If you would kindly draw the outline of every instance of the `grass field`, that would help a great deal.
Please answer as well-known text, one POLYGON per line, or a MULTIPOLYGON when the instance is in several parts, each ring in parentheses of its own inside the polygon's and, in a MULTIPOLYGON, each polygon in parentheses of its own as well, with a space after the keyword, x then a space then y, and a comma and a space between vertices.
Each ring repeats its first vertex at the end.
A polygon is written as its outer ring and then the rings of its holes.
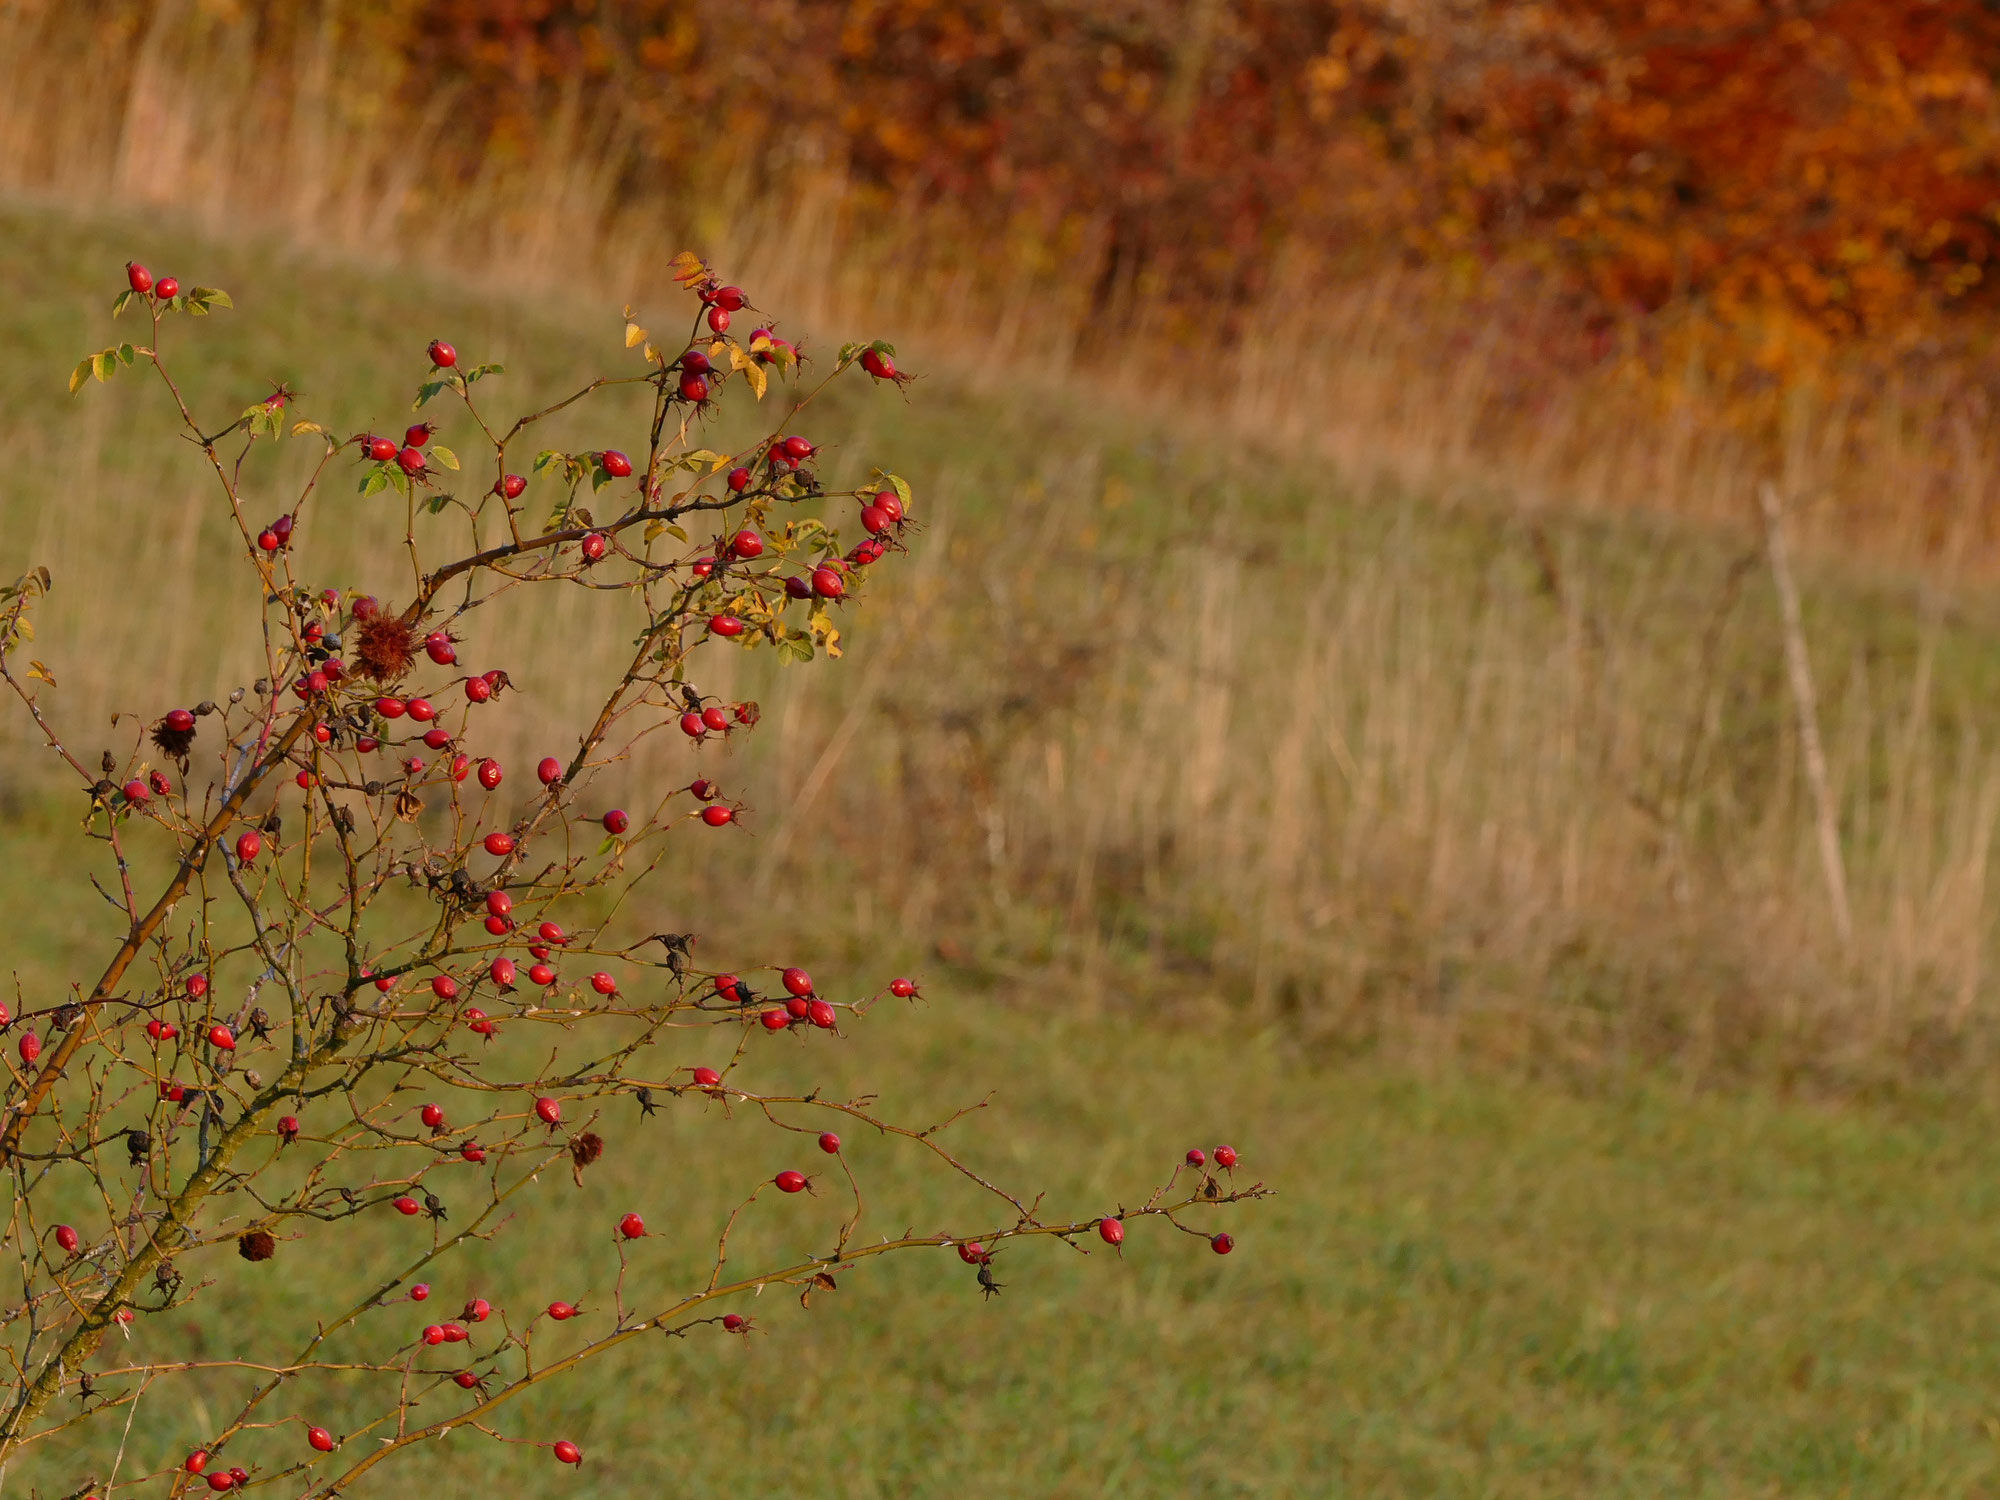
MULTIPOLYGON (((1899 578, 1817 578, 1812 628, 1831 670, 1850 847, 1871 944, 1855 963, 1829 963, 1763 603, 1730 613, 1715 679, 1701 690, 1698 645, 1738 543, 1661 527, 1545 521, 1555 593, 1522 526, 1476 505, 1346 494, 1326 475, 1030 390, 994 395, 942 377, 862 411, 848 464, 905 454, 933 529, 856 623, 847 660, 793 684, 744 673, 772 712, 729 773, 765 813, 754 840, 695 849, 660 897, 719 961, 804 958, 837 989, 917 968, 932 1002, 872 1019, 845 1048, 769 1050, 760 1082, 881 1087, 904 1118, 996 1097, 954 1131, 969 1159, 1082 1215, 1162 1177, 1189 1145, 1231 1141, 1278 1196, 1230 1216, 1236 1253, 1136 1231, 1120 1257, 1010 1249, 990 1303, 946 1252, 859 1272, 806 1311, 773 1295, 756 1338, 665 1342, 510 1411, 507 1435, 579 1442, 585 1469, 460 1433, 358 1494, 1583 1496, 1988 1495, 2000 1481, 1992 1106, 1972 1081, 1985 1006, 1936 1031, 1962 993, 1984 1001, 1983 788, 1993 621, 1972 602, 1927 615, 1899 578), (1665 785, 1679 842, 1620 804, 1665 785), (1800 1010, 1822 981, 1848 1009, 1800 1010)), ((591 356, 556 308, 487 300, 425 280, 17 208, 0 215, 0 277, 33 293, 0 305, 0 574, 47 559, 59 578, 39 642, 73 722, 234 686, 243 666, 212 648, 229 616, 203 589, 196 481, 159 439, 158 403, 118 387, 63 397, 68 364, 105 340, 98 307, 137 237, 153 261, 232 288, 240 307, 197 332, 218 354, 205 393, 293 377, 336 424, 394 420, 412 349, 441 329, 562 384, 591 356)), ((607 1157, 578 1187, 550 1174, 551 1232, 505 1238, 437 1292, 446 1308, 474 1290, 507 1307, 605 1297, 614 1267, 601 1230, 628 1206, 700 1229, 772 1166, 767 1138, 685 1105, 658 1122, 612 1117, 607 1157)), ((111 920, 83 879, 52 879, 75 828, 13 726, 0 745, 0 955, 30 996, 82 974, 111 920)), ((407 1255, 407 1227, 364 1221, 334 1260, 212 1257, 199 1317, 140 1324, 131 1351, 221 1356, 407 1255)), ((494 646, 525 661, 519 748, 598 658, 555 617, 494 646)), ((906 1159, 857 1141, 876 1230, 966 1215, 906 1159)), ((140 1405, 125 1472, 169 1462, 228 1405, 220 1376, 203 1399, 140 1405)), ((0 1475, 0 1495, 61 1495, 108 1470, 116 1436, 0 1475)), ((351 534, 314 533, 328 575, 341 578, 383 525, 357 511, 351 534)), ((811 1199, 752 1227, 773 1248, 838 1210, 811 1199)), ((664 1235, 644 1274, 665 1289, 704 1252, 664 1235)), ((232 1458, 277 1468, 297 1430, 248 1437, 232 1458)), ((299 1413, 340 1430, 341 1393, 301 1390, 299 1413)))

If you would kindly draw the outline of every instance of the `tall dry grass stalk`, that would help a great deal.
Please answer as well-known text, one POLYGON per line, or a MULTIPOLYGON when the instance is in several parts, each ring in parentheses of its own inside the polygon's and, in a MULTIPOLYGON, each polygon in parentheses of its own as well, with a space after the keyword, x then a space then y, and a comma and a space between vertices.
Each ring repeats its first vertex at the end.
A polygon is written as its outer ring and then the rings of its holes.
MULTIPOLYGON (((1711 420, 1694 371, 1665 406, 1527 378, 1506 338, 1453 324, 1414 277, 1329 291, 1302 268, 1223 362, 1170 372, 1267 448, 1333 461, 1347 489, 1388 493, 1365 507, 1280 506, 1239 469, 1171 487, 1145 520, 1089 435, 1025 424, 989 440, 1013 457, 978 475, 940 469, 919 559, 895 580, 855 670, 796 680, 729 659, 705 689, 760 694, 777 730, 724 764, 764 816, 734 876, 771 895, 850 891, 864 931, 940 935, 947 957, 1002 972, 1068 967, 1063 1003, 1089 1003, 1143 967, 1146 991, 1235 1006, 1329 1046, 1411 1036, 1536 1065, 1670 1057, 1700 1076, 1748 1069, 1852 1081, 1987 1059, 1995 918, 1986 878, 2000 797, 2000 726, 1981 699, 1948 595, 1988 557, 1996 456, 1944 391, 1891 391, 1865 407, 1794 401, 1778 475, 1810 552, 1862 542, 1892 564, 1946 555, 1915 638, 1808 609, 1855 936, 1844 952, 1830 924, 1814 816, 1784 695, 1782 630, 1749 526, 1766 455, 1711 420), (1558 518, 1579 509, 1670 511, 1718 523, 1723 541, 1615 541, 1558 518), (1273 562, 1278 534, 1311 565, 1273 562)), ((272 60, 185 0, 165 0, 144 34, 97 34, 61 9, 0 9, 0 190, 171 210, 222 236, 248 224, 359 259, 421 258, 441 245, 501 288, 625 291, 687 241, 823 325, 919 329, 925 349, 1012 350, 1042 373, 1071 366, 1082 293, 1035 268, 1001 289, 847 222, 837 174, 807 169, 781 198, 756 197, 724 163, 714 189, 691 203, 620 202, 601 163, 618 128, 576 98, 525 158, 462 183, 427 181, 424 146, 452 105, 411 126, 387 107, 400 81, 357 72, 330 0, 297 57, 272 60)), ((11 509, 5 534, 67 577, 191 566, 206 524, 187 476, 164 469, 84 474, 94 505, 11 509)), ((51 640, 106 642, 72 693, 80 714, 150 701, 163 663, 186 693, 234 687, 254 666, 210 659, 205 642, 236 635, 194 599, 161 641, 88 589, 59 590, 43 623, 51 640)), ((542 751, 531 727, 605 665, 558 601, 481 649, 522 667, 527 704, 489 746, 518 763, 542 751)), ((1071 376, 1157 405, 1163 371, 1141 353, 1107 364, 1071 376)), ((684 748, 663 743, 630 776, 651 786, 689 775, 684 748)), ((342 577, 346 544, 331 540, 319 566, 342 577)))

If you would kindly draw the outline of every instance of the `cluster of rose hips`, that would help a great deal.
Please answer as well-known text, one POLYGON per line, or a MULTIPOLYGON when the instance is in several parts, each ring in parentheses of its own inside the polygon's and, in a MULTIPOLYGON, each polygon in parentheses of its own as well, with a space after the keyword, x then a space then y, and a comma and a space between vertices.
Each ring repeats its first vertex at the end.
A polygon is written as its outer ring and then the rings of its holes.
POLYGON ((156 280, 146 266, 135 261, 126 263, 128 282, 132 292, 140 296, 150 296, 162 302, 171 302, 180 294, 180 287, 176 277, 164 276, 156 280))
MULTIPOLYGON (((436 429, 430 422, 421 422, 407 427, 400 444, 390 437, 369 433, 360 434, 354 440, 365 460, 384 468, 393 465, 396 470, 411 479, 422 479, 430 472, 429 461, 424 449, 430 445, 436 429)), ((433 344, 433 359, 440 348, 448 350, 449 346, 433 344)))

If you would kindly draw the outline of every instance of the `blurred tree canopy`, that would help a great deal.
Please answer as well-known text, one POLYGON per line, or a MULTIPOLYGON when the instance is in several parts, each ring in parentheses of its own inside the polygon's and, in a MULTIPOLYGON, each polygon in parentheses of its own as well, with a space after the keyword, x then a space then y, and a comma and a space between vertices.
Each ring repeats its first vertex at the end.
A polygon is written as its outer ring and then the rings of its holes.
MULTIPOLYGON (((1572 312, 1580 349, 1603 348, 1607 330, 1672 322, 1718 331, 1744 370, 1784 374, 1854 346, 1901 352, 1981 341, 1997 294, 1985 271, 2000 227, 2000 4, 1993 0, 727 0, 328 0, 325 6, 206 0, 201 7, 285 60, 293 36, 337 18, 345 47, 379 54, 405 117, 446 109, 442 170, 475 175, 568 130, 630 191, 710 192, 723 182, 783 193, 805 173, 842 174, 851 208, 897 237, 1069 276, 1114 325, 1123 308, 1191 339, 1214 336, 1216 310, 1256 295, 1284 268, 1331 280, 1395 264, 1431 268, 1464 288, 1531 285, 1572 312)), ((112 14, 130 0, 89 0, 112 14)))

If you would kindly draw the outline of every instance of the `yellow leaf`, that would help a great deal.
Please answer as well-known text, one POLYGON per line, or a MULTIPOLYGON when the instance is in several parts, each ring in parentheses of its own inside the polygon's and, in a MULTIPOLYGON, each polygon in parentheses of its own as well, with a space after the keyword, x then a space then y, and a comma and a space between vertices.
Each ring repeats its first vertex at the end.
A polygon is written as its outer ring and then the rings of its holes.
POLYGON ((647 338, 647 332, 636 323, 628 322, 625 328, 625 347, 629 349, 641 345, 647 338))
POLYGON ((672 273, 675 281, 685 287, 701 279, 706 274, 707 268, 700 258, 691 251, 683 251, 675 257, 671 264, 672 273))
POLYGON ((68 386, 69 393, 74 395, 83 387, 91 373, 93 362, 92 357, 86 357, 77 364, 69 379, 68 386))
POLYGON ((764 367, 730 343, 730 368, 744 372, 744 379, 748 381, 758 400, 764 400, 764 385, 768 379, 764 371, 764 367))
POLYGON ((295 423, 291 430, 293 435, 301 435, 307 433, 324 433, 326 429, 319 424, 310 421, 302 420, 295 423))
POLYGON ((44 664, 38 660, 31 660, 28 677, 42 681, 53 687, 57 686, 56 681, 44 664))

